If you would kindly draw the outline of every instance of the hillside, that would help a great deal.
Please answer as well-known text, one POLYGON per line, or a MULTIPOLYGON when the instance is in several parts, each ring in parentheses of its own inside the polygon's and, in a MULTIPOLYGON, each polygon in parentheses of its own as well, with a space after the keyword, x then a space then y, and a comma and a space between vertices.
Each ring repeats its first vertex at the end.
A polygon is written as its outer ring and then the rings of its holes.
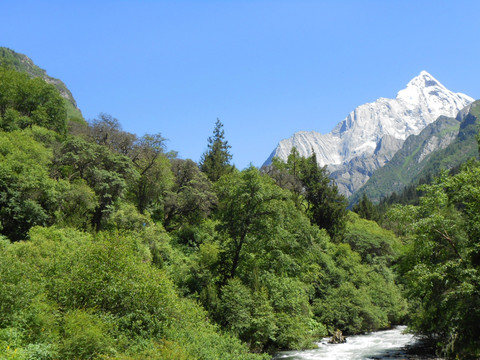
POLYGON ((41 78, 50 84, 54 85, 64 99, 69 119, 74 120, 84 121, 83 116, 80 110, 77 106, 76 102, 72 94, 63 81, 49 76, 46 71, 37 66, 28 56, 16 52, 6 47, 0 47, 0 66, 12 68, 19 72, 26 73, 33 78, 41 78))

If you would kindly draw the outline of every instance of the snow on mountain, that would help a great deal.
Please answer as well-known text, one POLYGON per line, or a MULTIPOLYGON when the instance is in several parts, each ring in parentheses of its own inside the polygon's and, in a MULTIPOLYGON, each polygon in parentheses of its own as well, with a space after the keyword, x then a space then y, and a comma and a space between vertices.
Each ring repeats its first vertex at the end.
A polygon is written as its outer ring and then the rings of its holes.
POLYGON ((399 91, 395 99, 379 98, 375 102, 362 105, 358 107, 353 111, 328 134, 321 134, 315 131, 307 132, 299 131, 290 138, 282 140, 267 160, 264 165, 270 164, 274 156, 286 160, 291 150, 294 145, 302 156, 310 156, 314 150, 320 166, 327 165, 341 192, 348 196, 366 182, 375 169, 384 165, 401 146, 407 137, 413 134, 417 135, 428 125, 442 115, 450 117, 455 117, 459 111, 475 100, 463 93, 453 93, 426 71, 422 71, 419 75, 411 80, 403 90, 399 91), (389 147, 379 152, 383 138, 388 139, 389 147))

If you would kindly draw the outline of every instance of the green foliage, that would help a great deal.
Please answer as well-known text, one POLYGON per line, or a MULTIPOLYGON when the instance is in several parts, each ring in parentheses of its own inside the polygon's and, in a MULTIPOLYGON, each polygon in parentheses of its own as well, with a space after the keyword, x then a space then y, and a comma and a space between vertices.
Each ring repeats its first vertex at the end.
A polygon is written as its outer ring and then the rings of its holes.
POLYGON ((13 240, 24 239, 29 229, 35 225, 45 225, 53 222, 53 214, 59 195, 56 182, 49 177, 49 168, 52 156, 51 152, 25 132, 15 131, 10 133, 0 132, 0 219, 1 233, 13 240))
POLYGON ((89 124, 88 130, 88 137, 95 143, 106 147, 112 151, 123 155, 127 155, 131 153, 137 137, 133 134, 123 131, 118 119, 114 118, 110 114, 100 113, 97 119, 93 119, 89 124))
POLYGON ((57 186, 59 194, 60 194, 56 213, 56 223, 64 226, 77 228, 80 229, 91 229, 91 222, 95 209, 99 206, 98 202, 98 198, 93 189, 89 187, 84 179, 77 179, 71 182, 64 180, 57 181, 57 186))
POLYGON ((138 177, 133 186, 132 192, 139 211, 144 212, 145 210, 159 205, 166 193, 173 186, 173 176, 169 159, 165 156, 164 151, 165 146, 164 143, 165 139, 159 134, 151 135, 147 134, 136 142, 131 152, 130 156, 134 165, 140 176, 138 177))
POLYGON ((202 156, 200 163, 200 170, 206 174, 210 181, 215 182, 223 175, 232 172, 233 167, 230 163, 232 156, 228 151, 231 147, 225 139, 224 136, 223 124, 217 119, 212 137, 208 137, 208 149, 202 156))
POLYGON ((263 176, 254 167, 225 177, 216 185, 219 201, 219 207, 218 216, 221 224, 220 228, 225 234, 226 239, 223 250, 224 280, 235 277, 237 268, 243 260, 243 247, 254 247, 256 242, 267 236, 271 223, 275 218, 278 202, 286 198, 286 194, 277 187, 270 178, 263 176))
POLYGON ((291 192, 293 200, 298 207, 301 207, 302 203, 303 185, 301 180, 301 176, 304 160, 299 154, 298 150, 294 147, 293 147, 288 157, 287 162, 284 162, 278 158, 273 158, 272 165, 268 168, 267 172, 275 181, 278 186, 291 192))
POLYGON ((480 169, 478 162, 473 161, 466 164, 456 176, 448 175, 445 171, 432 185, 424 185, 422 189, 425 193, 417 207, 395 207, 389 214, 391 221, 396 221, 399 227, 403 227, 408 245, 402 260, 400 270, 404 278, 410 299, 415 305, 411 313, 410 327, 420 333, 432 337, 445 355, 477 356, 480 352, 477 340, 480 335, 479 290, 479 248, 478 244, 479 228, 479 201, 480 185, 479 181, 480 169))
POLYGON ((5 285, 0 293, 0 340, 2 355, 9 354, 14 347, 22 357, 35 352, 39 358, 51 359, 134 358, 140 354, 154 354, 153 348, 167 358, 206 359, 258 359, 262 357, 247 354, 246 347, 236 339, 227 335, 221 335, 216 327, 207 321, 205 312, 192 301, 179 298, 172 283, 167 277, 165 272, 154 267, 144 258, 145 241, 126 234, 116 233, 99 233, 95 237, 71 229, 37 228, 32 229, 29 242, 6 243, 1 247, 0 278, 5 285))
POLYGON ((98 357, 101 354, 106 354, 111 351, 111 346, 115 340, 108 335, 108 325, 96 316, 84 310, 78 309, 66 313, 64 316, 64 324, 63 329, 64 333, 63 340, 60 346, 59 354, 62 359, 90 359, 98 357))
POLYGON ((198 224, 209 215, 217 200, 212 188, 212 186, 206 175, 199 170, 197 165, 192 160, 182 160, 176 159, 172 161, 172 170, 174 177, 174 183, 170 190, 166 193, 164 201, 164 224, 167 229, 178 229, 186 226, 198 224))
POLYGON ((77 107, 75 100, 71 93, 63 82, 47 75, 46 71, 40 68, 33 63, 33 61, 26 56, 4 47, 0 47, 0 67, 26 74, 31 78, 40 78, 49 84, 52 84, 58 91, 62 95, 64 106, 67 112, 67 116, 70 122, 85 123, 85 121, 80 111, 77 107))
POLYGON ((353 206, 352 210, 356 213, 360 215, 360 217, 365 218, 363 219, 378 221, 379 219, 379 215, 376 209, 373 204, 367 197, 365 193, 364 193, 359 203, 353 206))
POLYGON ((331 237, 340 237, 344 231, 346 214, 346 208, 347 202, 345 197, 339 193, 336 186, 329 177, 326 167, 320 168, 317 162, 315 153, 304 162, 304 168, 302 169, 301 180, 305 190, 305 199, 308 205, 306 211, 313 223, 327 230, 331 237))
POLYGON ((171 165, 167 154, 165 154, 165 139, 159 134, 146 134, 140 138, 133 134, 123 131, 118 120, 107 114, 101 113, 98 119, 95 119, 90 122, 86 137, 97 144, 107 148, 112 152, 125 156, 131 159, 134 168, 138 175, 134 180, 129 183, 129 198, 134 202, 141 213, 148 211, 158 218, 163 213, 164 199, 166 194, 173 185, 173 175, 171 171, 171 165))
POLYGON ((316 224, 321 228, 326 229, 330 236, 334 238, 341 238, 345 225, 347 200, 343 195, 339 194, 338 189, 333 181, 329 178, 329 174, 326 167, 320 168, 317 162, 315 152, 308 158, 304 158, 300 157, 296 148, 294 147, 291 152, 286 163, 274 158, 272 166, 268 171, 269 175, 273 177, 277 184, 283 188, 291 191, 292 197, 297 207, 305 206, 305 211, 312 223, 316 224))
POLYGON ((385 266, 377 265, 373 267, 361 263, 359 255, 351 250, 347 244, 338 244, 330 247, 330 253, 337 267, 335 281, 329 286, 324 288, 318 299, 314 300, 314 312, 320 321, 326 325, 330 332, 340 328, 346 333, 358 333, 386 327, 393 323, 399 323, 406 314, 406 306, 399 289, 394 282, 394 276, 385 266))
POLYGON ((398 254, 402 246, 401 242, 395 236, 392 232, 381 228, 376 222, 368 220, 362 219, 354 213, 349 213, 345 234, 342 241, 349 244, 354 251, 358 252, 361 256, 363 261, 371 264, 378 263, 382 261, 391 262, 398 254))
POLYGON ((226 285, 222 289, 222 295, 220 309, 220 313, 222 316, 222 322, 225 327, 237 336, 244 336, 248 332, 251 325, 253 302, 252 295, 250 289, 241 283, 240 279, 230 279, 226 285))
POLYGON ((43 80, 39 78, 30 79, 26 74, 19 73, 14 70, 10 70, 0 67, 0 127, 4 130, 9 131, 21 128, 23 129, 35 125, 42 126, 62 134, 66 133, 67 116, 63 101, 60 95, 53 85, 48 84, 43 80))
POLYGON ((138 177, 138 173, 136 172, 130 159, 127 157, 113 152, 104 146, 91 143, 77 137, 73 137, 66 140, 59 152, 59 156, 55 160, 58 170, 62 177, 68 179, 69 181, 84 180, 91 189, 95 192, 98 202, 92 217, 91 222, 95 229, 100 230, 106 217, 112 212, 114 203, 123 197, 127 188, 127 184, 138 177))

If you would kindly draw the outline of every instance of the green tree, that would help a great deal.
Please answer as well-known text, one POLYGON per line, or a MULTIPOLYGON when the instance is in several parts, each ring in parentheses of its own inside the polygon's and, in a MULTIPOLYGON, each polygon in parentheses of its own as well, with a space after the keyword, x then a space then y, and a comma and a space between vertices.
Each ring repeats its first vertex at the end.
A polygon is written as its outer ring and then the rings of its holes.
POLYGON ((138 178, 138 172, 135 170, 131 160, 127 157, 111 151, 107 147, 93 143, 87 141, 77 137, 71 137, 62 146, 56 159, 56 166, 60 175, 71 182, 77 179, 83 179, 94 192, 97 196, 98 202, 91 219, 93 227, 98 230, 102 229, 104 219, 112 212, 114 203, 125 195, 128 184, 138 178))
POLYGON ((289 155, 286 162, 284 162, 280 159, 276 157, 272 160, 272 165, 268 167, 267 172, 275 181, 277 185, 284 189, 290 190, 292 194, 292 198, 299 209, 302 205, 304 188, 301 179, 301 173, 303 168, 304 158, 301 157, 296 147, 292 147, 291 153, 289 155))
POLYGON ((173 176, 169 159, 164 152, 165 148, 165 139, 159 134, 146 134, 134 143, 132 150, 129 155, 139 175, 132 187, 132 191, 138 210, 142 213, 152 205, 162 202, 166 192, 170 189, 173 184, 173 176))
POLYGON ((351 212, 348 214, 345 232, 341 242, 349 244, 353 250, 361 255, 363 262, 371 264, 378 264, 380 263, 389 264, 396 259, 399 254, 402 247, 401 241, 395 236, 393 232, 382 228, 375 222, 371 220, 362 219, 358 214, 351 212))
POLYGON ((480 205, 480 166, 478 162, 468 162, 457 175, 451 176, 445 172, 432 184, 422 186, 423 195, 418 206, 395 206, 387 214, 391 222, 396 220, 398 228, 402 226, 407 248, 400 264, 400 271, 405 282, 412 305, 410 327, 419 333, 431 337, 445 355, 477 358, 480 354, 480 348, 477 340, 480 335, 480 252, 479 239, 480 219, 479 215, 480 205))
MULTIPOLYGON (((137 137, 133 134, 123 131, 121 126, 119 120, 108 114, 104 113, 100 113, 98 117, 89 123, 88 134, 90 139, 97 144, 105 146, 114 151, 126 156, 131 153, 135 143, 137 141, 137 137)), ((164 139, 162 137, 162 144, 164 139)))
POLYGON ((177 229, 191 225, 197 225, 210 214, 217 201, 212 185, 204 173, 200 172, 196 163, 189 159, 185 160, 175 159, 172 162, 172 170, 174 177, 174 182, 172 188, 165 194, 164 213, 164 226, 169 230, 177 229))
POLYGON ((137 359, 231 360, 266 359, 267 356, 249 354, 246 346, 233 336, 220 333, 219 328, 208 321, 206 312, 194 301, 179 297, 165 270, 154 267, 145 256, 145 249, 141 237, 145 232, 99 232, 94 235, 68 229, 34 227, 29 233, 30 241, 12 243, 0 240, 0 280, 2 287, 0 294, 0 358, 33 359, 137 359))
POLYGON ((363 218, 369 220, 378 221, 379 217, 378 213, 375 207, 371 201, 368 198, 365 193, 364 193, 361 199, 358 203, 353 206, 352 210, 358 214, 363 218))
POLYGON ((34 139, 28 132, 14 131, 10 133, 0 132, 0 225, 1 233, 15 241, 25 239, 28 230, 35 225, 44 225, 51 224, 54 220, 54 210, 61 195, 57 192, 57 184, 49 175, 52 158, 52 152, 34 139))
POLYGON ((214 182, 218 181, 221 176, 230 173, 234 167, 230 163, 232 156, 228 151, 231 147, 225 139, 224 134, 223 125, 219 119, 217 119, 212 137, 208 137, 208 149, 202 156, 200 163, 200 170, 205 173, 210 180, 210 181, 214 182))
POLYGON ((275 206, 278 200, 285 200, 286 194, 268 177, 262 174, 252 166, 239 173, 232 174, 216 184, 219 203, 217 215, 221 223, 220 227, 229 240, 225 242, 224 258, 224 283, 230 278, 234 278, 243 254, 242 250, 249 241, 254 242, 268 231, 270 225, 269 221, 274 219, 277 212, 275 206))
POLYGON ((315 153, 314 153, 303 162, 302 171, 300 176, 305 191, 304 195, 307 205, 306 212, 313 223, 326 230, 332 238, 341 237, 344 231, 347 212, 346 208, 347 204, 347 200, 343 195, 339 194, 338 189, 335 184, 330 178, 327 169, 318 165, 315 153))
POLYGON ((345 197, 339 193, 334 181, 330 179, 327 169, 318 165, 315 152, 308 158, 304 158, 300 156, 297 149, 293 147, 286 162, 274 157, 272 165, 267 172, 276 182, 279 186, 290 191, 293 199, 298 208, 303 208, 312 222, 322 228, 326 229, 331 237, 340 238, 344 230, 347 211, 346 212, 347 201, 345 197))
POLYGON ((0 125, 2 129, 8 131, 20 128, 22 129, 36 125, 48 128, 64 135, 67 128, 67 115, 64 102, 58 91, 53 85, 46 83, 43 79, 37 78, 30 79, 27 74, 20 73, 0 66, 0 125))

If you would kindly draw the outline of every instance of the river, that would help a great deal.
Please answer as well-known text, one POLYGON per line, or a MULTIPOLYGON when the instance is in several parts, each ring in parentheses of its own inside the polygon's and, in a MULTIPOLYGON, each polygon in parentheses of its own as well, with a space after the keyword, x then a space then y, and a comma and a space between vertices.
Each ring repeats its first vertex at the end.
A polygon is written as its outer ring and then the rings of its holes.
POLYGON ((408 359, 422 360, 427 359, 439 359, 432 355, 425 354, 418 339, 411 334, 405 333, 406 326, 399 326, 394 329, 347 337, 347 342, 343 344, 328 344, 328 338, 323 339, 317 344, 319 348, 311 350, 282 352, 274 356, 273 360, 353 360, 408 359), (419 352, 423 352, 420 356, 419 352))

